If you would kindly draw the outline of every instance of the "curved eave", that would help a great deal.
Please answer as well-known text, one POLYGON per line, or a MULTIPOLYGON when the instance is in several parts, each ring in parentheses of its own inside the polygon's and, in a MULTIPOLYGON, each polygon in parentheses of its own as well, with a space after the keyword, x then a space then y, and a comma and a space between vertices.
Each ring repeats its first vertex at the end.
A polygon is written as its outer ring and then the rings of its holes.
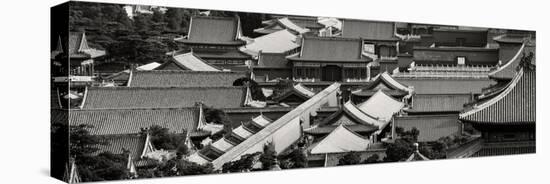
POLYGON ((491 72, 488 74, 489 78, 500 80, 512 79, 513 77, 514 76, 509 76, 509 74, 504 72, 511 72, 515 71, 515 68, 512 68, 510 67, 517 66, 521 60, 520 54, 523 53, 526 44, 524 42, 518 51, 510 61, 509 61, 504 65, 491 72))

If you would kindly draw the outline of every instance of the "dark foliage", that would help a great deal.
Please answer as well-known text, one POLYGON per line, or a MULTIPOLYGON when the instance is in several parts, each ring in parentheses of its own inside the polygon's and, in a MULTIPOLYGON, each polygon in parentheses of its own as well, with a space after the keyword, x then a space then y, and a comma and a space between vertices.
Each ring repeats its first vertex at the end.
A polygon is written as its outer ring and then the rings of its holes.
POLYGON ((151 142, 154 146, 156 149, 173 150, 177 149, 181 146, 182 142, 184 143, 186 136, 185 134, 178 134, 174 132, 169 132, 171 131, 167 128, 162 127, 158 125, 153 125, 147 129, 142 130, 142 133, 149 133, 151 142))
POLYGON ((353 165, 360 164, 361 162, 361 157, 360 153, 354 152, 350 152, 348 153, 347 153, 340 158, 339 161, 338 165, 353 165))
POLYGON ((235 81, 234 80, 233 86, 249 86, 250 88, 251 93, 253 101, 254 100, 265 101, 266 99, 266 98, 263 93, 260 86, 259 87, 258 83, 251 79, 247 77, 243 78, 240 78, 235 81))

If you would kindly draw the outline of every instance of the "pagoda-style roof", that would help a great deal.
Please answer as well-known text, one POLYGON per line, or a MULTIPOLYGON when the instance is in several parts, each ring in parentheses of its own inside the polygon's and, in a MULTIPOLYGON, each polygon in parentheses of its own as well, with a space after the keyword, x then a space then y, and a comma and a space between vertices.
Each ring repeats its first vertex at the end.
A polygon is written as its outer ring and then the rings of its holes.
POLYGON ((245 72, 212 71, 199 71, 157 70, 151 71, 133 71, 127 85, 129 87, 231 87, 237 79, 247 77, 245 72))
POLYGON ((361 38, 365 40, 374 41, 396 41, 399 39, 395 35, 395 26, 393 22, 388 22, 372 21, 360 20, 346 19, 342 21, 342 37, 349 38, 361 38))
POLYGON ((342 125, 357 133, 366 133, 373 132, 379 129, 384 126, 386 122, 381 121, 378 119, 362 111, 357 107, 349 101, 344 104, 341 110, 338 111, 326 118, 320 123, 315 125, 310 128, 304 130, 304 132, 311 134, 325 134, 329 133, 334 130, 337 126, 342 125))
POLYGON ((355 133, 351 130, 342 125, 339 125, 329 134, 323 139, 319 142, 312 145, 311 154, 334 153, 348 152, 355 151, 365 151, 369 146, 371 142, 370 140, 366 139, 359 135, 355 133))
POLYGON ((339 62, 366 63, 372 61, 372 59, 368 57, 362 55, 363 44, 361 39, 340 38, 334 37, 311 37, 307 36, 303 37, 301 51, 298 55, 290 56, 287 58, 292 61, 315 62, 339 62))
POLYGON ((82 59, 100 57, 105 55, 105 51, 104 50, 100 50, 89 47, 86 37, 86 34, 83 32, 71 32, 69 33, 68 48, 68 53, 70 58, 84 58, 82 59))
POLYGON ((419 115, 397 116, 394 119, 394 126, 403 128, 406 131, 410 130, 414 128, 419 129, 418 142, 431 142, 436 141, 443 137, 452 136, 461 134, 462 130, 462 124, 458 120, 458 114, 447 114, 445 115, 419 115))
POLYGON ((259 52, 276 53, 284 53, 295 49, 301 46, 296 42, 298 37, 286 29, 278 31, 262 36, 256 38, 250 43, 240 48, 244 52, 249 54, 253 56, 258 56, 259 52))
POLYGON ((489 100, 484 101, 474 105, 460 114, 460 120, 480 124, 507 125, 520 124, 535 124, 536 100, 536 87, 536 75, 534 69, 528 68, 521 68, 517 74, 504 91, 489 100))
POLYGON ((197 152, 189 156, 188 160, 201 164, 217 159, 217 157, 226 152, 238 144, 242 142, 262 129, 274 121, 262 115, 256 117, 251 119, 251 121, 242 124, 238 127, 234 129, 228 134, 224 137, 214 142, 208 146, 197 152), (207 154, 213 152, 217 154, 207 154))
POLYGON ((278 15, 277 15, 271 15, 273 19, 262 21, 262 24, 267 25, 271 24, 273 22, 278 19, 283 18, 287 18, 297 25, 303 28, 318 29, 324 28, 325 26, 319 22, 317 17, 301 16, 278 15))
POLYGON ((220 45, 231 45, 238 46, 243 45, 246 43, 240 39, 241 34, 242 36, 241 30, 240 19, 237 17, 218 17, 194 16, 190 18, 190 22, 187 38, 175 40, 187 44, 220 45))
POLYGON ((308 28, 297 25, 294 21, 296 20, 292 20, 287 17, 279 17, 281 18, 276 18, 271 20, 262 22, 262 23, 266 25, 265 27, 254 29, 254 32, 262 34, 268 34, 276 32, 280 30, 286 29, 294 33, 295 34, 303 34, 310 31, 308 28))
POLYGON ((460 112, 464 109, 464 105, 472 101, 474 96, 471 94, 418 94, 413 96, 412 106, 410 109, 406 109, 407 112, 416 113, 426 113, 447 112, 460 112))
POLYGON ((392 116, 397 113, 401 111, 405 105, 402 101, 397 100, 386 94, 382 90, 378 90, 375 94, 366 101, 358 105, 358 108, 362 111, 371 116, 381 120, 387 121, 391 120, 392 116))
POLYGON ((85 96, 81 105, 81 109, 125 109, 170 108, 177 108, 194 107, 196 102, 202 102, 206 105, 215 108, 232 108, 241 107, 245 101, 246 93, 246 88, 242 87, 190 87, 186 88, 176 87, 88 87, 85 93, 85 96))
POLYGON ((179 70, 202 71, 220 71, 220 69, 210 64, 206 61, 196 55, 191 51, 191 52, 184 53, 176 52, 172 56, 170 60, 156 68, 154 69, 157 70, 179 70))
POLYGON ((287 58, 286 60, 287 54, 283 53, 273 53, 259 52, 258 57, 258 64, 252 67, 255 68, 279 68, 290 69, 291 67, 289 64, 287 58))
POLYGON ((199 120, 199 109, 195 107, 191 107, 189 108, 176 108, 154 109, 108 109, 86 110, 71 110, 69 117, 69 121, 71 125, 81 125, 85 124, 94 126, 88 130, 93 135, 109 135, 132 134, 140 133, 141 130, 156 125, 167 128, 172 132, 181 133, 185 130, 192 132, 196 132, 199 120))
POLYGON ((397 81, 392 77, 386 71, 374 77, 373 81, 369 83, 366 87, 360 89, 352 92, 353 95, 364 96, 370 96, 374 95, 377 91, 381 90, 385 93, 391 96, 405 96, 409 94, 412 94, 413 90, 413 89, 397 81))
POLYGON ((275 101, 282 102, 287 98, 294 95, 295 96, 296 96, 304 101, 305 101, 314 96, 315 94, 315 92, 308 88, 304 86, 300 83, 297 84, 292 86, 292 88, 284 93, 280 96, 275 99, 275 101))
POLYGON ((523 56, 532 53, 535 55, 536 51, 534 43, 530 43, 524 42, 521 47, 511 60, 494 70, 489 73, 489 77, 496 80, 511 80, 515 76, 517 72, 517 68, 520 63, 523 56))

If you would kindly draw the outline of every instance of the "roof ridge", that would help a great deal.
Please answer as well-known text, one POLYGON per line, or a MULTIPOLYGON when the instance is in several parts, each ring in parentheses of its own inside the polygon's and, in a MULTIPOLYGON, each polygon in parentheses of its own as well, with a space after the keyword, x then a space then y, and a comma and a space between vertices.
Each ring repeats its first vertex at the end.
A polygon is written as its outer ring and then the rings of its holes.
POLYGON ((193 19, 197 18, 202 19, 209 19, 224 20, 236 20, 234 21, 238 20, 234 17, 230 17, 216 16, 206 16, 197 15, 190 17, 193 19))
POLYGON ((355 38, 339 37, 324 37, 314 36, 304 35, 303 38, 307 40, 328 40, 345 41, 358 41, 363 40, 360 38, 355 38))

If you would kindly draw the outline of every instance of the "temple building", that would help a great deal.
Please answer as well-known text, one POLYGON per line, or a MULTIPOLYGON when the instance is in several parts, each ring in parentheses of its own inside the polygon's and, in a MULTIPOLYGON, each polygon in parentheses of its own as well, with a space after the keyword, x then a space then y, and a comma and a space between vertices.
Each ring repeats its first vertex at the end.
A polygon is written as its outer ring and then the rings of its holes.
POLYGON ((179 70, 200 71, 222 71, 219 68, 211 64, 199 57, 191 51, 192 52, 188 52, 174 51, 175 52, 171 52, 171 59, 159 66, 154 69, 157 70, 179 70))
POLYGON ((365 101, 372 96, 377 92, 381 90, 386 94, 401 101, 408 103, 408 99, 412 96, 414 90, 409 86, 404 85, 396 80, 387 72, 382 72, 384 73, 379 74, 372 79, 374 80, 364 87, 362 87, 351 92, 351 98, 353 102, 357 104, 365 101))
POLYGON ((367 66, 372 59, 366 56, 364 56, 362 52, 363 48, 362 44, 363 40, 359 39, 328 37, 311 37, 307 36, 302 39, 301 52, 287 57, 288 60, 292 63, 293 69, 293 79, 296 81, 310 82, 323 81, 340 81, 344 82, 365 81, 369 79, 369 70, 367 66))
POLYGON ((191 50, 195 55, 209 62, 208 63, 223 69, 247 71, 247 63, 251 60, 250 56, 240 51, 239 47, 246 45, 245 41, 241 40, 242 34, 240 19, 237 17, 232 18, 224 17, 216 17, 194 16, 190 20, 188 35, 182 38, 179 38, 174 41, 182 44, 187 50, 191 50))
POLYGON ((363 112, 356 106, 349 101, 340 108, 340 110, 325 118, 320 122, 304 130, 305 133, 314 137, 317 138, 323 137, 335 130, 338 126, 342 125, 354 132, 362 136, 366 137, 370 137, 374 132, 378 131, 380 127, 379 125, 383 125, 385 123, 370 115, 363 112))
POLYGON ((338 153, 354 151, 366 151, 368 148, 371 142, 369 139, 365 138, 344 126, 345 125, 340 124, 336 128, 320 141, 313 143, 310 147, 310 153, 313 154, 334 153, 338 153))
POLYGON ((52 58, 54 58, 54 61, 60 63, 61 66, 63 62, 67 61, 71 64, 68 67, 70 76, 94 76, 94 59, 100 58, 106 55, 105 50, 101 50, 90 47, 86 38, 86 34, 83 32, 70 32, 68 40, 68 45, 61 44, 66 42, 62 42, 62 38, 59 38, 58 45, 54 51, 52 51, 52 58))
POLYGON ((471 146, 469 151, 463 152, 466 154, 452 156, 455 157, 468 157, 515 154, 530 153, 535 153, 535 135, 536 94, 535 90, 536 82, 536 77, 534 56, 530 54, 526 54, 521 60, 514 77, 506 86, 503 90, 497 90, 491 97, 480 99, 471 105, 460 114, 460 120, 464 123, 468 123, 481 132, 481 137, 476 146, 471 146))
POLYGON ((420 153, 418 146, 419 146, 418 143, 414 143, 415 150, 413 152, 405 161, 407 162, 414 161, 422 161, 431 160, 425 156, 424 155, 420 153))
POLYGON ((262 21, 264 27, 255 29, 254 32, 262 34, 268 34, 276 32, 280 30, 286 29, 296 35, 304 34, 310 32, 315 34, 321 29, 325 27, 325 26, 319 23, 316 17, 292 16, 272 15, 273 19, 262 21))
MULTIPOLYGON (((105 85, 111 84, 114 86, 126 86, 130 76, 130 73, 131 69, 127 69, 120 72, 118 72, 102 78, 102 83, 107 84, 105 85)), ((146 64, 137 67, 133 70, 140 71, 146 71, 153 70, 160 66, 161 64, 156 62, 153 62, 146 64)))
POLYGON ((370 57, 376 60, 381 60, 381 62, 392 61, 396 62, 398 50, 398 42, 399 38, 395 36, 395 24, 392 22, 369 21, 361 20, 346 19, 342 21, 342 37, 347 38, 362 38, 364 46, 363 52, 370 57))
POLYGON ((281 96, 274 97, 273 101, 277 103, 283 103, 290 106, 297 106, 306 101, 315 95, 316 93, 312 90, 304 86, 300 83, 294 85, 289 89, 285 92, 280 95, 281 96))
POLYGON ((272 33, 255 38, 250 42, 240 48, 240 50, 248 54, 257 59, 260 52, 267 53, 284 53, 288 55, 293 54, 299 52, 299 48, 300 46, 299 41, 300 41, 299 37, 290 32, 288 29, 284 29, 272 33))
POLYGON ((254 80, 257 82, 267 82, 276 81, 282 79, 291 79, 293 70, 290 62, 286 58, 288 55, 285 53, 268 53, 259 51, 258 55, 257 64, 252 66, 251 69, 254 76, 254 80))

